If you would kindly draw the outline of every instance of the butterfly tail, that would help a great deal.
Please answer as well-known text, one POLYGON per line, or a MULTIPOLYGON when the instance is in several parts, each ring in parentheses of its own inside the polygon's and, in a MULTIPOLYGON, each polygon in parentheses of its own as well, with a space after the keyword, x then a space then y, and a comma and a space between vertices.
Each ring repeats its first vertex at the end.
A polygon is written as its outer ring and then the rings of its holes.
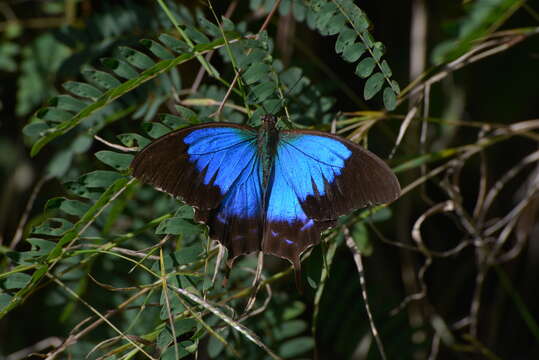
POLYGON ((335 225, 336 221, 326 221, 318 222, 307 219, 304 221, 298 221, 291 223, 279 221, 270 222, 266 224, 262 246, 263 253, 274 255, 287 260, 291 262, 294 268, 295 274, 296 285, 301 292, 301 255, 312 246, 317 245, 320 241, 320 233, 324 230, 335 225))
POLYGON ((297 291, 301 294, 303 294, 303 286, 301 268, 301 260, 299 256, 297 258, 292 261, 293 266, 294 268, 295 282, 297 291))

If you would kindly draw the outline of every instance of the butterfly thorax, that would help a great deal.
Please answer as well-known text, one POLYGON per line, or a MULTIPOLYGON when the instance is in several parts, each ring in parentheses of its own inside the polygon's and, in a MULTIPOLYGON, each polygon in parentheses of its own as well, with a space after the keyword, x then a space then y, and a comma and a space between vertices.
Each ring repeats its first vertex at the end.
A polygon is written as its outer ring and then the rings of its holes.
POLYGON ((272 115, 268 114, 263 117, 263 125, 259 128, 258 137, 258 148, 260 156, 261 156, 263 173, 263 188, 266 189, 268 185, 276 153, 279 136, 276 126, 277 119, 272 115))

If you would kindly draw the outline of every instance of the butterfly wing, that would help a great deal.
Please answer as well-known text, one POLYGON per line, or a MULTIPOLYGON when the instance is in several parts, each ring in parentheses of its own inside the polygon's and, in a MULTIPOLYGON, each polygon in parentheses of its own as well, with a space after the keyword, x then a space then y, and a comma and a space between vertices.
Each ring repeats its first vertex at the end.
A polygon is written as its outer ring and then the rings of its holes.
POLYGON ((295 165, 284 174, 293 188, 308 216, 317 220, 332 220, 357 208, 390 202, 398 198, 400 191, 400 185, 395 175, 383 160, 367 150, 352 142, 334 135, 316 131, 308 131, 293 130, 283 132, 280 139, 281 146, 280 156, 287 161, 294 161, 295 165))
POLYGON ((210 227, 210 236, 225 245, 231 251, 232 259, 239 255, 260 249, 262 200, 260 160, 257 149, 257 132, 251 128, 232 124, 211 123, 182 129, 166 135, 154 141, 140 152, 132 162, 133 175, 142 181, 174 196, 182 198, 184 202, 196 208, 196 220, 205 222, 210 227))
POLYGON ((320 232, 325 229, 334 225, 338 216, 345 214, 352 210, 366 206, 388 202, 398 198, 400 191, 400 186, 394 174, 384 162, 373 154, 352 142, 333 135, 315 131, 290 130, 281 132, 277 148, 268 204, 266 212, 266 228, 264 232, 263 251, 290 260, 298 270, 299 257, 304 250, 320 241, 320 232))

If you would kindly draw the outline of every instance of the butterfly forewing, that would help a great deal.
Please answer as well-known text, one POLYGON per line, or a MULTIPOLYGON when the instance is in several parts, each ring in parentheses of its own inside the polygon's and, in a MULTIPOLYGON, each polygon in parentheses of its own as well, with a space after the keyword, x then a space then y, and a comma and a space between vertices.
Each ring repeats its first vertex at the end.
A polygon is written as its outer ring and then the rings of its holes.
POLYGON ((385 203, 395 200, 400 195, 400 186, 397 179, 391 170, 380 158, 356 144, 340 137, 317 131, 305 131, 294 130, 282 132, 281 141, 282 154, 287 153, 296 158, 297 165, 287 173, 287 180, 295 190, 303 208, 309 217, 318 220, 332 220, 353 210, 367 206, 385 203))
MULTIPOLYGON (((248 158, 247 166, 245 166, 233 185, 229 189, 219 207, 209 212, 206 221, 210 229, 210 237, 218 240, 227 247, 230 252, 229 257, 232 261, 237 256, 259 250, 262 237, 262 229, 263 225, 262 216, 263 206, 262 173, 261 160, 254 148, 252 153, 243 155, 248 158)), ((231 158, 230 162, 237 161, 231 158)))

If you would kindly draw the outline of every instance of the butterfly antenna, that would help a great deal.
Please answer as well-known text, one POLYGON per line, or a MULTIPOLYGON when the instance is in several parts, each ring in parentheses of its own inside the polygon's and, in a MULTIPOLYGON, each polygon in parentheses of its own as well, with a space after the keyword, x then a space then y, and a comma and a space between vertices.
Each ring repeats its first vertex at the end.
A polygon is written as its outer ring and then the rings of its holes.
POLYGON ((290 115, 286 106, 286 101, 289 95, 295 88, 300 82, 303 78, 302 74, 286 92, 287 93, 283 94, 281 89, 279 86, 278 89, 281 101, 273 108, 271 113, 277 109, 281 107, 284 108, 284 109, 288 123, 287 125, 291 127, 292 127, 292 122, 290 118, 290 115))

